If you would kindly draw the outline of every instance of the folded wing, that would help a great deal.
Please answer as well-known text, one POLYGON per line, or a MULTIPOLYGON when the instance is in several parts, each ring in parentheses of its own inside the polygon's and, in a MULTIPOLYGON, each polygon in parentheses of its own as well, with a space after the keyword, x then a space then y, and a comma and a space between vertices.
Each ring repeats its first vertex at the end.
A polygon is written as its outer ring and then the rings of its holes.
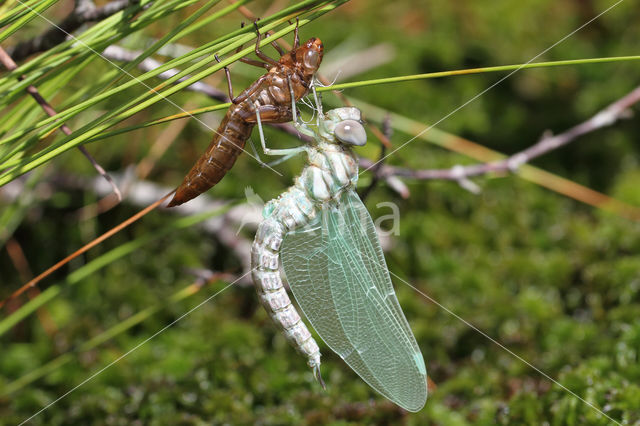
POLYGON ((425 405, 427 394, 426 371, 421 353, 396 297, 374 225, 364 205, 354 191, 345 191, 336 205, 327 206, 310 226, 287 234, 281 249, 283 268, 295 298, 306 317, 326 344, 346 361, 350 367, 374 389, 398 405, 414 413, 425 405))

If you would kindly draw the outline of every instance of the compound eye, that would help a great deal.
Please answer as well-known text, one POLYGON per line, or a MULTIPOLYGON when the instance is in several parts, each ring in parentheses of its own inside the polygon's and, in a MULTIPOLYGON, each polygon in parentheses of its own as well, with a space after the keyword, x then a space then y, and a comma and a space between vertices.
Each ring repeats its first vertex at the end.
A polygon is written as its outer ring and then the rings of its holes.
POLYGON ((367 138, 365 130, 360 122, 353 120, 346 120, 337 124, 334 131, 335 136, 340 142, 351 145, 361 146, 365 145, 367 138))
POLYGON ((313 69, 317 69, 319 65, 319 54, 317 51, 313 50, 309 50, 304 53, 303 63, 304 61, 304 66, 307 68, 313 69))

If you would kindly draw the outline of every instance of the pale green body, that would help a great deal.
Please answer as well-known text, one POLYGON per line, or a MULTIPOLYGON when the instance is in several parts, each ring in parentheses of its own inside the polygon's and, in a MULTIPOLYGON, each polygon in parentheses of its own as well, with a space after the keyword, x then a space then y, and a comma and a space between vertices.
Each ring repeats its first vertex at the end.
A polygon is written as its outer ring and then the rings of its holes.
POLYGON ((426 371, 421 353, 396 297, 372 220, 355 191, 358 174, 357 160, 350 147, 336 140, 332 131, 336 124, 346 120, 360 120, 360 112, 354 108, 341 108, 328 112, 315 136, 315 144, 304 147, 310 160, 293 186, 266 205, 252 250, 253 278, 263 304, 297 349, 307 357, 309 363, 319 379, 320 353, 316 343, 290 302, 278 273, 280 255, 285 275, 300 308, 324 342, 373 388, 398 405, 410 411, 418 411, 423 407, 427 396, 426 371))

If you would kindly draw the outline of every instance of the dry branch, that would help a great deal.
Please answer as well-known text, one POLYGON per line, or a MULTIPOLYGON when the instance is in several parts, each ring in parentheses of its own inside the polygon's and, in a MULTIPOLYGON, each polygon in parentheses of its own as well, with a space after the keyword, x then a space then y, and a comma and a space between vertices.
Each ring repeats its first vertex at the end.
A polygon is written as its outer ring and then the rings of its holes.
MULTIPOLYGON (((250 254, 251 242, 240 233, 240 229, 245 226, 255 229, 262 218, 261 212, 263 205, 249 202, 232 207, 225 213, 205 220, 198 225, 207 234, 212 235, 222 244, 230 249, 241 263, 244 273, 250 271, 250 254)), ((124 201, 139 207, 146 207, 156 202, 167 194, 172 189, 148 181, 136 179, 132 167, 129 172, 122 174, 114 174, 113 178, 119 186, 123 188, 124 201)), ((100 197, 104 197, 110 193, 110 187, 100 178, 88 179, 84 177, 65 174, 55 174, 36 186, 34 193, 47 197, 57 189, 90 191, 100 197)), ((230 204, 228 200, 216 200, 204 193, 185 204, 167 211, 182 216, 190 216, 207 211, 218 210, 230 204)), ((25 178, 19 178, 4 186, 2 194, 7 201, 11 202, 21 196, 24 192, 25 178)), ((251 281, 248 275, 244 281, 251 281)))
MULTIPOLYGON (((614 102, 587 120, 557 135, 546 134, 535 144, 503 160, 487 163, 465 166, 456 166, 446 169, 415 170, 385 165, 379 168, 377 173, 382 177, 387 178, 393 176, 422 180, 440 179, 457 181, 464 186, 469 184, 468 178, 490 173, 499 173, 514 172, 521 166, 551 151, 571 143, 579 137, 615 123, 622 118, 628 118, 631 112, 629 108, 640 101, 640 86, 620 99, 614 102)), ((366 168, 374 168, 378 164, 366 159, 361 159, 361 165, 366 168)))
POLYGON ((77 0, 73 11, 59 23, 54 25, 40 35, 28 40, 21 42, 7 50, 10 56, 16 61, 20 61, 35 53, 45 51, 65 41, 68 35, 72 33, 86 23, 99 21, 108 17, 124 9, 130 5, 138 2, 138 0, 114 0, 100 7, 96 7, 91 0, 77 0))
MULTIPOLYGON (((129 50, 116 45, 110 45, 102 52, 102 56, 113 61, 128 62, 134 61, 142 52, 129 50)), ((221 102, 230 102, 226 93, 203 82, 198 81, 184 89, 187 90, 201 93, 221 102)), ((138 69, 147 72, 155 69, 165 64, 152 58, 147 58, 138 64, 138 69)), ((157 77, 164 80, 168 79, 182 71, 174 68, 163 72, 157 75, 157 77)), ((191 76, 186 76, 176 81, 177 83, 187 80, 191 76)))

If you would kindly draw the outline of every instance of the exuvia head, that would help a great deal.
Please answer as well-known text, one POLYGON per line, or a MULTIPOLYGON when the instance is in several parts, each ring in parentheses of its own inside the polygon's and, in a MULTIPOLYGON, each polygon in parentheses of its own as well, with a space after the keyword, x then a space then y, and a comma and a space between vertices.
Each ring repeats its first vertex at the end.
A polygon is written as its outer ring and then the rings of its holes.
POLYGON ((305 75, 313 75, 318 69, 323 57, 323 45, 320 39, 313 37, 295 51, 295 62, 305 75))
POLYGON ((360 110, 354 107, 344 107, 331 110, 326 114, 326 119, 320 121, 320 134, 329 139, 333 139, 332 134, 338 142, 347 145, 362 146, 366 144, 367 136, 364 128, 360 110))

